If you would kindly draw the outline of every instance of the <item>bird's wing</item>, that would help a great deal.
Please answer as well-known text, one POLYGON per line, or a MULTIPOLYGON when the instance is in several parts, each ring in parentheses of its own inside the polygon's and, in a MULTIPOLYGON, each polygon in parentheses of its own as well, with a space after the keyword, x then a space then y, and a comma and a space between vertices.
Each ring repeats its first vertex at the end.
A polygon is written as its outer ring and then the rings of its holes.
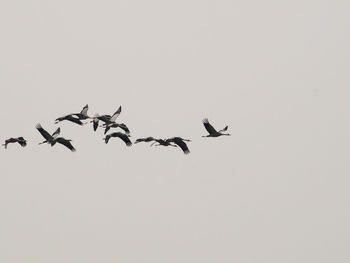
POLYGON ((227 131, 228 127, 227 125, 226 127, 218 131, 221 132, 227 131))
POLYGON ((128 135, 118 132, 115 133, 110 134, 110 136, 114 137, 118 137, 124 141, 127 146, 131 146, 132 144, 132 143, 129 138, 128 135))
POLYGON ((109 123, 111 118, 111 116, 109 115, 101 115, 103 116, 98 116, 97 119, 106 123, 109 123))
POLYGON ((69 114, 58 118, 54 121, 56 121, 56 123, 60 122, 64 120, 67 120, 68 117, 74 114, 69 114))
POLYGON ((106 134, 110 128, 110 127, 112 127, 107 125, 105 129, 104 134, 106 134))
POLYGON ((80 120, 79 118, 76 118, 71 115, 67 115, 69 116, 66 116, 66 120, 70 121, 79 125, 83 125, 83 124, 80 120))
POLYGON ((80 113, 85 116, 89 116, 87 114, 89 108, 87 103, 83 108, 80 113))
POLYGON ((93 127, 94 131, 96 131, 98 127, 99 121, 100 120, 96 117, 94 118, 93 119, 93 127))
POLYGON ((120 114, 122 109, 121 106, 117 109, 117 110, 111 117, 109 121, 114 122, 120 114))
POLYGON ((18 141, 14 138, 10 138, 4 141, 6 142, 2 145, 6 147, 4 148, 7 149, 7 145, 10 143, 13 143, 18 141))
POLYGON ((76 151, 76 150, 70 142, 70 141, 62 137, 59 137, 55 139, 55 141, 65 146, 73 152, 76 151))
POLYGON ((147 142, 154 141, 156 140, 152 137, 147 137, 145 138, 139 138, 134 142, 136 143, 143 142, 147 142))
POLYGON ((190 152, 187 145, 182 139, 178 137, 175 137, 168 140, 174 143, 180 147, 184 153, 185 154, 189 154, 190 152))
POLYGON ((56 138, 60 133, 60 127, 58 127, 54 133, 52 135, 53 138, 56 138))
POLYGON ((22 139, 24 140, 18 140, 17 142, 23 147, 25 147, 27 144, 26 140, 22 139))
POLYGON ((124 130, 126 134, 130 134, 130 131, 127 126, 123 123, 119 124, 119 127, 123 130, 124 130))
POLYGON ((17 139, 16 137, 16 141, 23 147, 25 147, 27 144, 26 140, 22 137, 18 137, 17 139))
POLYGON ((44 129, 42 128, 41 124, 37 124, 36 127, 36 128, 40 133, 46 140, 47 141, 52 141, 53 137, 44 129))
POLYGON ((202 121, 206 130, 207 130, 209 134, 212 134, 217 133, 217 132, 214 127, 210 124, 207 118, 204 118, 206 119, 202 119, 204 120, 202 121))
POLYGON ((108 140, 112 137, 110 135, 106 135, 106 137, 104 139, 106 144, 110 141, 108 140))

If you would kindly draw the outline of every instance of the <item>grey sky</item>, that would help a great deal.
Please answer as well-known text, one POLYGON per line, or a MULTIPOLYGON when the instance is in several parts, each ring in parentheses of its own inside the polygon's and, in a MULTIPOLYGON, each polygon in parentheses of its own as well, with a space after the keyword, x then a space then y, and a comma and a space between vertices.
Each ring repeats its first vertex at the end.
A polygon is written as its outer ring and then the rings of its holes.
POLYGON ((9 145, 8 150, 1 150, 0 201, 0 262, 61 262, 242 262, 349 262, 349 200, 349 133, 349 57, 349 3, 345 1, 193 1, 76 1, 12 1, 2 0, 0 11, 0 95, 1 141, 13 136, 23 136, 28 139, 28 146, 9 145), (148 136, 163 137, 180 136, 194 140, 189 145, 192 154, 186 156, 178 149, 155 147, 140 144, 127 148, 121 141, 115 140, 105 146, 102 131, 94 133, 91 127, 82 127, 69 123, 60 124, 62 136, 72 139, 77 152, 72 153, 60 146, 36 145, 43 140, 34 127, 39 122, 51 132, 55 129, 54 119, 67 113, 78 111, 87 103, 90 107, 89 113, 113 113, 120 104, 124 108, 119 120, 128 124, 134 138, 148 136), (219 129, 228 124, 231 137, 217 138, 201 138, 206 132, 200 122, 205 116, 219 129))

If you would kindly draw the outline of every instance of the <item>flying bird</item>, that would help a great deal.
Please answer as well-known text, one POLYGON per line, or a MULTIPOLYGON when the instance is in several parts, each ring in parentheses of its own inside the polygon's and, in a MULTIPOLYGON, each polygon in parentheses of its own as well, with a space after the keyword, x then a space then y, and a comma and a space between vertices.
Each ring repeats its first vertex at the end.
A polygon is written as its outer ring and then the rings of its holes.
POLYGON ((139 138, 133 143, 137 144, 135 143, 145 142, 149 142, 157 140, 156 139, 152 137, 148 137, 144 138, 139 138))
POLYGON ((62 117, 60 117, 55 120, 55 124, 59 123, 60 122, 65 120, 75 123, 79 125, 83 125, 86 124, 82 122, 78 117, 74 117, 73 114, 70 114, 62 117))
POLYGON ((222 133, 228 130, 228 126, 218 131, 210 124, 207 118, 206 118, 202 121, 206 130, 208 131, 209 135, 203 136, 201 137, 218 137, 223 135, 230 136, 230 134, 226 133, 222 133))
POLYGON ((87 113, 89 108, 88 104, 86 104, 83 108, 80 113, 75 113, 71 115, 74 115, 81 120, 89 119, 90 118, 87 113))
POLYGON ((39 123, 38 125, 37 123, 36 128, 45 139, 46 140, 38 144, 48 143, 52 146, 53 146, 57 143, 61 144, 65 146, 73 152, 76 151, 76 150, 70 142, 72 141, 70 139, 66 139, 62 137, 58 137, 58 136, 60 133, 60 128, 58 128, 51 136, 39 123))
POLYGON ((3 145, 4 147, 5 145, 5 149, 7 149, 7 145, 10 143, 16 143, 16 142, 20 144, 23 147, 25 147, 27 144, 26 140, 22 137, 19 137, 15 138, 11 138, 7 139, 3 145))
POLYGON ((109 131, 110 128, 121 128, 126 134, 130 134, 130 131, 128 127, 123 123, 117 124, 119 123, 112 123, 108 124, 106 123, 101 126, 104 127, 105 127, 104 135, 105 134, 109 131))
POLYGON ((36 127, 36 128, 45 139, 46 140, 38 144, 48 143, 52 145, 53 147, 53 143, 54 141, 60 133, 60 127, 57 128, 55 132, 52 133, 52 135, 47 132, 44 128, 42 128, 41 124, 37 124, 36 127))
POLYGON ((62 117, 60 117, 55 120, 55 124, 56 124, 64 120, 70 121, 79 125, 82 125, 87 124, 80 121, 83 120, 90 118, 87 114, 88 109, 88 105, 87 103, 79 113, 73 113, 66 115, 62 117))
POLYGON ((154 142, 149 146, 154 146, 152 145, 159 146, 172 146, 176 147, 176 145, 172 145, 170 141, 168 141, 165 139, 159 139, 152 137, 147 137, 143 138, 139 138, 135 141, 135 145, 136 143, 145 142, 154 142), (156 144, 157 143, 159 144, 156 144))
POLYGON ((129 135, 119 132, 113 132, 115 133, 108 134, 104 139, 106 144, 109 142, 110 138, 114 137, 118 137, 119 138, 125 142, 126 146, 131 146, 132 144, 132 143, 129 138, 129 135))
POLYGON ((180 147, 185 154, 186 154, 190 153, 189 149, 185 141, 189 142, 191 140, 180 138, 182 137, 175 137, 167 139, 157 139, 153 137, 146 137, 144 138, 140 138, 135 141, 135 145, 136 143, 145 142, 154 142, 149 146, 165 146, 180 147))
POLYGON ((99 121, 103 121, 106 124, 110 124, 115 123, 115 121, 120 114, 122 109, 121 106, 117 109, 117 110, 112 116, 110 115, 100 115, 96 114, 92 119, 94 132, 95 131, 96 131, 98 127, 99 121))
POLYGON ((190 152, 190 151, 186 143, 185 142, 185 141, 190 142, 191 140, 180 138, 182 137, 174 137, 166 140, 175 144, 179 147, 181 148, 181 149, 184 153, 185 154, 189 154, 190 152))

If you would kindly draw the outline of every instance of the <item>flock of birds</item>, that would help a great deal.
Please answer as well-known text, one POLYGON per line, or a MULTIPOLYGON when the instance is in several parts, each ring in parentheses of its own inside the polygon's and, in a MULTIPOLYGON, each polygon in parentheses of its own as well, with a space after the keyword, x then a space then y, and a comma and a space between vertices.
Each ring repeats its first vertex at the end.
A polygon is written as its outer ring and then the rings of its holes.
MULTIPOLYGON (((58 124, 62 121, 68 121, 80 125, 84 125, 90 122, 81 122, 85 120, 91 120, 94 132, 100 127, 104 127, 104 135, 112 128, 120 128, 123 132, 118 131, 108 134, 103 139, 107 145, 111 138, 119 138, 128 146, 132 146, 132 142, 130 139, 130 131, 124 123, 117 123, 116 120, 121 113, 121 105, 113 115, 101 115, 97 114, 92 117, 88 116, 88 105, 85 105, 79 113, 72 113, 56 119, 54 124, 58 124), (101 121, 102 125, 99 125, 101 121)), ((152 142, 150 146, 169 146, 181 148, 184 154, 191 153, 186 143, 191 141, 188 139, 184 139, 180 137, 175 137, 164 139, 160 139, 152 137, 146 137, 144 138, 139 138, 135 140, 134 144, 142 142, 152 142)), ((76 150, 72 144, 71 139, 67 139, 59 136, 61 131, 59 127, 51 134, 42 127, 41 124, 37 124, 35 127, 45 140, 39 144, 47 143, 53 146, 57 143, 63 145, 73 152, 76 150)), ((218 131, 210 124, 207 118, 202 121, 205 128, 209 134, 201 137, 217 137, 225 135, 228 136, 231 134, 226 133, 228 126, 218 131)), ((9 143, 17 143, 24 147, 27 145, 27 141, 22 137, 15 138, 8 138, 3 145, 6 149, 9 143)))

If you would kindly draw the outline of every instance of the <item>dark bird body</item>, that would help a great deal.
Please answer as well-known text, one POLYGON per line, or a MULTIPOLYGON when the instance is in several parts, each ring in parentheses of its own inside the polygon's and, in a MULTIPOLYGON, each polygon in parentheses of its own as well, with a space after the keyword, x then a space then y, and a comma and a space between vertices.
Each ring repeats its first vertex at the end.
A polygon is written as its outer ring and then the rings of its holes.
POLYGON ((15 138, 11 138, 7 139, 3 145, 4 147, 5 145, 5 149, 7 149, 7 145, 10 143, 18 143, 23 147, 25 147, 27 144, 26 140, 22 137, 19 137, 15 138))

